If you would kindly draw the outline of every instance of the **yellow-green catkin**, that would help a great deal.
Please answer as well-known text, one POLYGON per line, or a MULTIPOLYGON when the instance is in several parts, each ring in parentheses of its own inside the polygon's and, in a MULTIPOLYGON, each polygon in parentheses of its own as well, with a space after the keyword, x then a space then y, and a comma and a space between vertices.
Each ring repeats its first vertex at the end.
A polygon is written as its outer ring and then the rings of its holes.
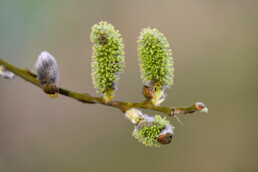
POLYGON ((95 24, 92 28, 91 36, 91 40, 94 44, 92 50, 93 50, 91 67, 92 65, 92 77, 94 86, 98 93, 102 93, 103 97, 106 102, 110 102, 114 96, 114 92, 117 88, 117 82, 119 78, 119 74, 123 71, 124 63, 124 44, 122 43, 122 39, 118 31, 116 31, 112 25, 106 22, 102 22, 95 24))
POLYGON ((138 39, 138 53, 140 64, 141 77, 146 86, 150 87, 153 93, 153 97, 152 102, 158 106, 163 100, 164 94, 164 88, 173 85, 173 79, 174 75, 173 74, 174 70, 173 65, 173 60, 171 50, 169 47, 169 44, 165 36, 156 29, 146 28, 142 30, 138 39))
POLYGON ((138 110, 133 108, 127 111, 126 111, 125 115, 135 126, 135 128, 132 134, 138 141, 142 143, 146 146, 154 147, 158 147, 162 144, 168 144, 171 142, 174 128, 165 118, 163 118, 159 115, 155 115, 155 117, 152 117, 145 114, 143 114, 138 110))

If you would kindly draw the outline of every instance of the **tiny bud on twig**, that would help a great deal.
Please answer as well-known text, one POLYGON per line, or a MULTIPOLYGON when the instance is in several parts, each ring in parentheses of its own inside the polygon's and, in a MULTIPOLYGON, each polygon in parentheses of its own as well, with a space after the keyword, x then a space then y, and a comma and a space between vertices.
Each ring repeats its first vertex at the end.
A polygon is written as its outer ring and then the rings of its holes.
POLYGON ((209 113, 208 112, 208 108, 201 102, 197 102, 195 105, 196 109, 200 111, 201 112, 209 113))
POLYGON ((153 97, 152 89, 148 86, 145 85, 142 90, 142 92, 143 96, 147 99, 153 99, 154 95, 153 97))
POLYGON ((178 108, 172 108, 171 113, 170 111, 170 116, 173 116, 177 114, 188 114, 193 113, 197 111, 204 112, 208 113, 208 109, 202 102, 198 102, 192 105, 193 106, 178 108))
POLYGON ((8 79, 13 79, 17 76, 16 75, 8 70, 5 69, 4 66, 0 65, 0 74, 3 78, 8 79))

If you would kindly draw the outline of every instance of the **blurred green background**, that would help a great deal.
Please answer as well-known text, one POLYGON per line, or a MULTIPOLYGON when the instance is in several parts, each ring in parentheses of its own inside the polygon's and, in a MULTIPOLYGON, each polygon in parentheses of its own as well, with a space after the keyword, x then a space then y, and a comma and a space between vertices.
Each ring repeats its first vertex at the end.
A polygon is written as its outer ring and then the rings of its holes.
MULTIPOLYGON (((163 106, 186 106, 201 101, 209 107, 209 114, 197 113, 190 115, 178 115, 185 126, 180 125, 175 118, 168 118, 175 127, 175 134, 171 144, 157 148, 146 147, 130 136, 134 128, 119 110, 98 105, 86 105, 60 95, 57 99, 51 99, 38 88, 19 78, 11 81, 0 79, 0 172, 52 172, 61 171, 66 172, 101 171, 112 172, 121 171, 125 172, 136 171, 175 171, 180 172, 187 171, 210 172, 225 171, 229 172, 258 171, 258 115, 256 109, 258 105, 257 49, 258 41, 258 1, 252 0, 235 0, 221 1, 205 0, 201 1, 183 0, 174 1, 156 0, 101 0, 75 1, 61 0, 51 1, 17 0, 13 1, 0 0, 0 57, 8 62, 20 67, 34 70, 34 65, 40 52, 45 50, 51 53, 58 62, 60 75, 59 86, 81 92, 87 92, 95 96, 99 96, 93 88, 91 77, 91 49, 92 45, 90 38, 91 27, 96 23, 103 20, 110 22, 121 32, 125 47, 126 68, 121 76, 115 98, 124 101, 144 101, 141 91, 143 85, 141 81, 137 56, 137 45, 136 41, 142 28, 150 26, 156 28, 166 36, 169 42, 173 53, 175 69, 174 85, 166 91, 168 96, 163 106)), ((155 112, 143 110, 146 114, 155 115, 155 112)))

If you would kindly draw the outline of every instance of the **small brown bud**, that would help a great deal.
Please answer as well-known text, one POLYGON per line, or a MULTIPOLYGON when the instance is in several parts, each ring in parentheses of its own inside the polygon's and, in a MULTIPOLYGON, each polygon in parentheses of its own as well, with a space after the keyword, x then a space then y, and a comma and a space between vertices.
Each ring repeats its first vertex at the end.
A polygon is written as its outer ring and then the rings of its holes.
POLYGON ((157 138, 158 142, 162 144, 169 144, 171 142, 172 138, 172 133, 166 132, 168 133, 165 133, 161 135, 157 138))
POLYGON ((42 87, 45 93, 47 93, 50 97, 54 98, 58 96, 58 87, 57 89, 56 84, 52 83, 48 83, 46 84, 42 87))
POLYGON ((196 109, 202 112, 204 112, 208 113, 208 109, 202 102, 199 102, 195 103, 195 105, 196 109))
POLYGON ((143 96, 147 99, 153 99, 153 93, 151 88, 145 85, 142 90, 142 92, 143 96))

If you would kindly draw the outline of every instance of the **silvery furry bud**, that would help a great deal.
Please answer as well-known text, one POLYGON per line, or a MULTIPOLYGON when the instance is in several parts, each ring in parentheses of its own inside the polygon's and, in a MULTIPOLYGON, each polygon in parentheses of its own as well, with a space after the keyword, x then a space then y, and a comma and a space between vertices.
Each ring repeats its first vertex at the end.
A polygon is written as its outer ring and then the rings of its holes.
POLYGON ((0 65, 0 74, 3 78, 8 79, 13 79, 17 76, 16 75, 8 70, 6 70, 4 66, 0 65))
POLYGON ((51 98, 52 97, 56 97, 58 92, 58 90, 56 86, 56 84, 58 80, 58 70, 57 63, 54 57, 49 53, 45 51, 43 51, 39 56, 35 65, 37 76, 38 79, 45 93, 49 94, 51 98))

